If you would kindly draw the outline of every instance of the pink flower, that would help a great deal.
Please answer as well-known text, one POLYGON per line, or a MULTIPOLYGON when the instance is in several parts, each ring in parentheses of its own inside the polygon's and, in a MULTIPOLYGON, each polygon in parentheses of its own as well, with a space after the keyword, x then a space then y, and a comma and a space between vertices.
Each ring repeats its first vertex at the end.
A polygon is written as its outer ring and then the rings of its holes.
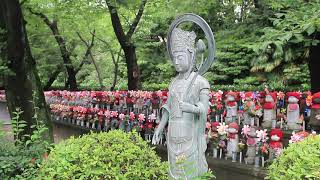
POLYGON ((211 128, 211 123, 210 122, 206 122, 206 128, 209 129, 211 128))
POLYGON ((135 118, 135 114, 132 112, 130 112, 130 120, 136 119, 135 118))
POLYGON ((104 115, 104 111, 103 110, 99 110, 98 113, 99 117, 100 116, 104 115))
POLYGON ((220 123, 218 127, 217 128, 218 134, 223 135, 227 134, 227 131, 226 131, 228 127, 229 126, 224 124, 226 123, 220 123))
POLYGON ((159 89, 156 93, 158 97, 162 97, 162 91, 160 90, 159 89))
POLYGON ((145 119, 145 115, 143 114, 139 114, 138 118, 140 122, 141 121, 144 121, 145 119))
POLYGON ((258 141, 265 142, 268 140, 267 134, 268 136, 267 131, 267 129, 263 129, 265 130, 257 130, 256 132, 258 140, 258 141))
POLYGON ((149 115, 149 119, 152 121, 154 121, 156 118, 155 114, 151 113, 153 114, 149 115))
POLYGON ((245 94, 242 90, 240 93, 240 97, 241 99, 245 99, 245 94))
POLYGON ((104 113, 105 117, 110 118, 111 116, 111 114, 109 110, 106 110, 104 113))
POLYGON ((116 111, 111 111, 111 117, 117 117, 118 116, 118 112, 116 111))
POLYGON ((125 116, 122 112, 119 116, 119 119, 123 120, 125 117, 125 116))
POLYGON ((244 128, 243 126, 241 134, 243 134, 247 136, 247 135, 250 131, 250 129, 249 125, 244 125, 244 128))
POLYGON ((116 98, 120 98, 120 94, 117 90, 114 94, 114 95, 116 98))

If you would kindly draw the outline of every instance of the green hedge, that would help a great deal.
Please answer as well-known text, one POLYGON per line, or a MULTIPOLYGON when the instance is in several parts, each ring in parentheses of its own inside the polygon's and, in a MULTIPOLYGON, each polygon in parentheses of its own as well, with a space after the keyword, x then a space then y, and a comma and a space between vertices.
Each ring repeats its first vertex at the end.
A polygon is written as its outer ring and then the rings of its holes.
POLYGON ((146 141, 143 141, 141 137, 135 132, 125 133, 119 130, 114 131, 88 134, 78 138, 71 138, 59 144, 53 149, 48 158, 40 168, 39 175, 39 179, 128 179, 132 180, 139 179, 167 179, 167 164, 162 162, 153 149, 149 147, 146 141))
POLYGON ((290 144, 289 147, 284 150, 278 159, 277 159, 269 166, 267 179, 276 180, 289 180, 312 179, 320 179, 320 137, 318 134, 317 136, 309 137, 301 142, 290 144))

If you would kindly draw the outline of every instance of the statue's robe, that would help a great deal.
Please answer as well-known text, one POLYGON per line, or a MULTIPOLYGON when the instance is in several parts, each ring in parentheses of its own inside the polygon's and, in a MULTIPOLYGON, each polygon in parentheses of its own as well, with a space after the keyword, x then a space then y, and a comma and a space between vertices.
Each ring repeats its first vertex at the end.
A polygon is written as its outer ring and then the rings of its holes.
POLYGON ((200 102, 200 95, 209 96, 209 84, 207 80, 201 76, 193 72, 188 78, 178 79, 179 78, 174 78, 169 87, 169 95, 167 103, 161 109, 161 111, 167 111, 169 115, 167 138, 168 138, 167 142, 169 166, 169 173, 170 179, 191 179, 208 171, 208 166, 205 157, 205 151, 207 147, 205 136, 205 124, 207 116, 209 102, 200 102), (179 101, 184 101, 196 106, 200 111, 198 114, 182 112, 179 106, 179 101), (191 86, 190 85, 193 78, 196 77, 191 86), (190 91, 187 91, 188 87, 192 87, 190 91), (186 98, 184 99, 184 94, 186 94, 186 98))

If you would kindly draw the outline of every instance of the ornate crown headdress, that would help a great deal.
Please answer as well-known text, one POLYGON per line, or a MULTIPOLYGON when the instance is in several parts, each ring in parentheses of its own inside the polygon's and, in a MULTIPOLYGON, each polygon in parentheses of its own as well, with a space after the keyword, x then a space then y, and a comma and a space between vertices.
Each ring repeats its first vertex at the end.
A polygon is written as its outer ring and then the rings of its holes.
POLYGON ((172 37, 172 49, 173 51, 186 50, 186 49, 193 50, 195 49, 195 44, 196 36, 195 32, 191 31, 192 32, 182 30, 181 28, 176 28, 173 30, 172 37))

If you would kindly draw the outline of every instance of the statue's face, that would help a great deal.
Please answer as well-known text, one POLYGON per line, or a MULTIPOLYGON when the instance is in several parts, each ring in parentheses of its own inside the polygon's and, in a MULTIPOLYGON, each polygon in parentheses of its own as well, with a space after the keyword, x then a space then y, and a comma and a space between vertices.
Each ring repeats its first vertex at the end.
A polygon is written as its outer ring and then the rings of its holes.
POLYGON ((291 103, 298 103, 299 100, 295 97, 291 96, 288 98, 288 102, 291 103))
POLYGON ((173 52, 174 60, 174 64, 176 71, 180 73, 182 72, 186 72, 188 71, 190 67, 190 63, 189 58, 190 60, 190 54, 188 52, 182 51, 175 51, 173 52))
POLYGON ((272 135, 271 138, 273 141, 279 141, 280 139, 280 137, 276 135, 272 135))
POLYGON ((229 126, 228 131, 230 133, 237 133, 238 131, 238 130, 234 128, 230 128, 229 126))
POLYGON ((235 101, 235 98, 233 96, 229 95, 227 97, 228 102, 229 101, 235 101))
POLYGON ((271 97, 273 96, 267 95, 265 99, 265 102, 274 102, 273 98, 271 97))

